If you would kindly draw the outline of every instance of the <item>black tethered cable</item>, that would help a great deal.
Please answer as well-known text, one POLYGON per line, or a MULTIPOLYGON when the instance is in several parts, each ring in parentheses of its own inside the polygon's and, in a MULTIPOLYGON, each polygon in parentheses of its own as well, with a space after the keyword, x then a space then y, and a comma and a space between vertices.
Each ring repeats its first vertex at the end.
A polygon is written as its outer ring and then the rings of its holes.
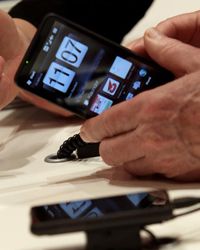
POLYGON ((75 135, 71 137, 64 141, 62 145, 60 147, 57 153, 57 158, 67 158, 71 156, 74 151, 78 149, 87 145, 87 143, 83 141, 79 134, 75 134, 75 135))
POLYGON ((99 156, 99 143, 88 143, 84 142, 80 136, 80 134, 75 134, 75 135, 69 138, 63 142, 56 154, 54 154, 50 155, 45 158, 45 161, 54 163, 57 162, 62 162, 75 159, 82 159, 92 157, 99 156), (76 150, 76 156, 74 153, 76 150))

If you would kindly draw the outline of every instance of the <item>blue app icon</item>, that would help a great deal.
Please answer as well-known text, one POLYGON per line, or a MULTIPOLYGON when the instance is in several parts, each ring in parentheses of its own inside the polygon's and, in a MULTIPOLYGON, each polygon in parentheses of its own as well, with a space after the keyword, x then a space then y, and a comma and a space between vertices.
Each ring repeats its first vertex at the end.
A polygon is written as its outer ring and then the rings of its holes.
POLYGON ((147 74, 147 70, 143 69, 142 68, 139 72, 140 77, 145 77, 147 74))
POLYGON ((126 100, 129 100, 133 98, 134 96, 134 94, 129 92, 126 98, 126 100))
POLYGON ((129 61, 118 56, 117 56, 114 61, 110 69, 110 73, 114 74, 114 75, 119 77, 123 79, 125 79, 127 76, 130 70, 133 65, 133 63, 129 61))
POLYGON ((141 88, 141 81, 135 81, 132 86, 134 90, 137 90, 141 88))

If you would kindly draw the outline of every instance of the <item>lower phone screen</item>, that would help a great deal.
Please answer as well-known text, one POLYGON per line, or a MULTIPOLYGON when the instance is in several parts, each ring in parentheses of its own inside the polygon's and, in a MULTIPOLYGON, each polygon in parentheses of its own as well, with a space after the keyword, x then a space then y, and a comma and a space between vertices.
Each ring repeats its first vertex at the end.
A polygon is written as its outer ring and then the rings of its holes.
POLYGON ((157 206, 165 206, 168 202, 168 197, 166 191, 155 191, 157 192, 145 193, 131 194, 120 196, 115 196, 106 198, 92 199, 83 200, 68 202, 63 202, 58 204, 50 205, 46 205, 32 208, 32 222, 34 226, 38 223, 49 221, 54 221, 62 219, 68 220, 86 219, 94 219, 98 217, 102 217, 106 215, 113 214, 121 212, 132 211, 136 209, 144 209, 157 206))

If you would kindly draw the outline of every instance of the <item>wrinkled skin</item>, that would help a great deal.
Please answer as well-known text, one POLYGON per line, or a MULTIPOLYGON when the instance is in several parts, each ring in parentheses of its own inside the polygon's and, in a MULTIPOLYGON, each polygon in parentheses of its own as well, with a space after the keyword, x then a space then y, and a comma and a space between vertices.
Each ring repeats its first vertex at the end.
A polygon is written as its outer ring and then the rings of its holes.
POLYGON ((169 19, 161 23, 155 28, 147 30, 143 37, 129 45, 129 48, 139 53, 150 57, 159 64, 169 70, 175 75, 176 79, 170 83, 149 91, 143 92, 131 100, 119 104, 106 111, 100 115, 85 122, 81 129, 81 136, 85 141, 92 142, 100 142, 100 154, 105 162, 112 166, 118 166, 125 169, 132 174, 136 176, 146 176, 156 174, 161 174, 169 178, 187 181, 200 181, 200 73, 200 12, 194 12, 169 19))

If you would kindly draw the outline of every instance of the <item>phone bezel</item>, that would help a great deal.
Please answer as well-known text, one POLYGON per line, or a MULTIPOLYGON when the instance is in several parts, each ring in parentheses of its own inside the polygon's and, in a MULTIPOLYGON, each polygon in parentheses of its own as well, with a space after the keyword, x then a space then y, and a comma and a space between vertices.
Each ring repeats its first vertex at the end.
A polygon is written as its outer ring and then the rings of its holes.
MULTIPOLYGON (((54 234, 58 234, 72 232, 87 231, 100 230, 118 227, 131 226, 142 226, 161 222, 170 219, 172 215, 172 209, 167 192, 163 191, 156 191, 160 193, 161 192, 166 195, 165 200, 166 200, 166 204, 159 206, 155 206, 143 208, 136 208, 130 211, 121 211, 104 215, 103 217, 92 218, 61 219, 40 221, 36 223, 31 224, 31 232, 37 235, 54 234)), ((37 208, 39 207, 31 208, 31 213, 32 221, 33 223, 34 214, 37 208)), ((112 197, 117 197, 116 195, 112 197)), ((111 198, 110 196, 106 198, 111 198)))
MULTIPOLYGON (((158 71, 160 76, 161 74, 166 80, 171 78, 171 75, 169 78, 169 72, 165 70, 155 63, 151 61, 136 54, 130 50, 93 32, 70 21, 63 18, 63 17, 50 13, 44 19, 38 29, 21 63, 16 73, 15 77, 15 81, 18 86, 26 91, 30 92, 34 95, 40 96, 42 98, 47 100, 52 103, 57 105, 66 110, 66 109, 76 114, 82 118, 87 118, 92 117, 87 112, 80 107, 75 109, 73 107, 61 104, 56 102, 52 94, 45 91, 41 92, 40 89, 32 89, 26 84, 24 84, 25 80, 30 73, 31 68, 32 68, 37 57, 41 50, 54 22, 58 21, 67 26, 71 28, 76 30, 81 33, 88 36, 93 39, 107 46, 110 46, 121 53, 126 57, 132 57, 136 60, 158 71)), ((159 86, 159 80, 158 83, 159 86)))

